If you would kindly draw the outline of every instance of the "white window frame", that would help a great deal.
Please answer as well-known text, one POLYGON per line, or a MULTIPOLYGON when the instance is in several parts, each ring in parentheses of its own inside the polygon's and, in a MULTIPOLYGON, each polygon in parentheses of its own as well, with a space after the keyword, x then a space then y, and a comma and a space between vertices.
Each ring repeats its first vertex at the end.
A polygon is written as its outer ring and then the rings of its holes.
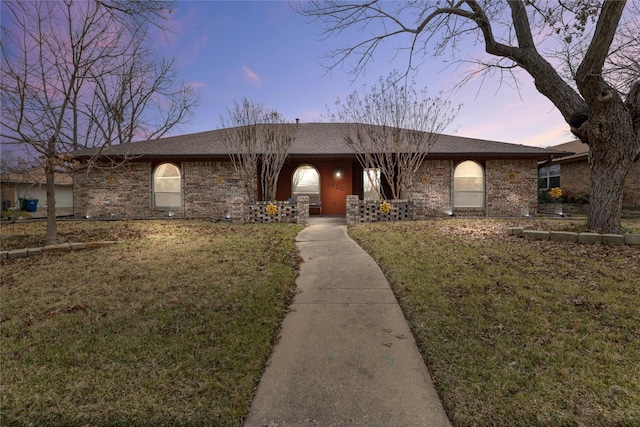
POLYGON ((176 209, 182 207, 183 199, 183 191, 182 172, 179 166, 170 162, 165 162, 157 165, 154 169, 152 175, 152 188, 153 204, 155 209, 164 210, 176 209), (179 185, 179 191, 157 191, 158 184, 157 180, 162 180, 164 179, 168 180, 170 179, 177 180, 179 185), (178 177, 171 176, 167 177, 161 177, 156 175, 163 165, 169 165, 177 169, 178 177), (174 195, 178 195, 178 202, 173 204, 169 203, 166 204, 158 203, 158 197, 162 195, 169 196, 174 195))
POLYGON ((320 195, 321 189, 321 179, 320 174, 317 168, 312 165, 308 164, 301 164, 295 168, 292 177, 292 183, 291 187, 292 195, 294 199, 299 195, 320 195), (315 171, 317 178, 317 188, 309 191, 298 191, 296 180, 296 173, 303 168, 306 169, 315 171))
POLYGON ((456 165, 453 172, 453 207, 457 209, 477 209, 485 207, 486 191, 485 192, 486 186, 485 182, 486 178, 486 173, 482 165, 476 161, 472 160, 465 160, 456 165), (456 173, 459 169, 459 168, 468 163, 473 163, 478 167, 482 174, 479 178, 482 180, 481 190, 457 189, 461 184, 457 182, 456 173), (476 195, 475 199, 479 199, 481 203, 470 203, 461 201, 463 195, 472 196, 476 195))
POLYGON ((379 201, 381 192, 381 170, 378 168, 363 168, 363 200, 370 201, 379 201))

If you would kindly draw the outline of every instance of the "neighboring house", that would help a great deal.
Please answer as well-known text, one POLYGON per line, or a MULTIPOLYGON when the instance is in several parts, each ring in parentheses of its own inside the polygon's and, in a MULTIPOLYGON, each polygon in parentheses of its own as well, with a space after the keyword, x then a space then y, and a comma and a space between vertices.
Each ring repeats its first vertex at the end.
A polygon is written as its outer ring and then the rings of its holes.
MULTIPOLYGON (((590 191, 590 172, 588 162, 589 146, 578 140, 549 147, 556 150, 569 152, 574 154, 554 158, 549 162, 542 163, 539 172, 539 189, 544 190, 560 187, 565 195, 574 196, 587 196, 590 191)), ((629 172, 625 180, 623 195, 623 207, 635 209, 640 208, 640 161, 636 161, 629 172)))
MULTIPOLYGON (((94 169, 88 173, 84 170, 74 175, 74 215, 80 216, 160 217, 169 214, 190 217, 223 217, 231 211, 230 204, 245 200, 242 182, 232 165, 221 139, 225 129, 113 146, 101 152, 101 157, 108 163, 126 157, 130 158, 126 165, 112 170, 94 169)), ((521 216, 535 214, 537 206, 538 163, 566 153, 555 150, 446 135, 440 135, 413 179, 414 184, 409 194, 414 218, 451 215, 498 216, 521 216)), ((300 195, 310 196, 310 214, 345 216, 347 209, 347 195, 357 195, 361 199, 376 199, 366 174, 384 186, 384 181, 376 170, 363 170, 344 138, 350 125, 330 123, 289 124, 296 127, 296 137, 280 175, 276 200, 285 201, 300 195)), ((76 160, 85 161, 95 154, 96 150, 86 149, 74 153, 76 160)))
MULTIPOLYGON (((46 208, 47 204, 45 179, 44 172, 39 168, 17 173, 6 173, 0 174, 1 192, 1 197, 4 208, 8 206, 13 207, 20 207, 20 199, 34 199, 38 200, 38 208, 46 208)), ((56 208, 73 208, 73 183, 72 178, 69 174, 55 173, 55 184, 56 208)))

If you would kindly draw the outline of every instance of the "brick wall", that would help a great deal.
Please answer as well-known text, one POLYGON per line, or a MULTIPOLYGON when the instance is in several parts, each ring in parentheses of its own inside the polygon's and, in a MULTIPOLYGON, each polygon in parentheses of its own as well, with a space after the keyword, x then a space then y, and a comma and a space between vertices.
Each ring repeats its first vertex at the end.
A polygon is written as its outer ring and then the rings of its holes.
POLYGON ((224 217, 229 211, 229 205, 232 200, 238 198, 244 198, 244 190, 242 181, 236 173, 231 163, 224 161, 202 161, 198 162, 183 162, 182 166, 184 178, 183 183, 184 205, 186 217, 224 217))
POLYGON ((537 209, 537 188, 538 176, 536 160, 522 159, 524 160, 487 160, 485 169, 486 179, 486 215, 490 217, 509 216, 523 216, 535 214, 537 209))
POLYGON ((410 199, 414 202, 413 213, 415 218, 423 218, 443 216, 447 216, 451 212, 452 206, 452 197, 451 193, 452 177, 452 160, 426 160, 421 166, 413 178, 413 187, 410 193, 410 199))
POLYGON ((590 190, 590 171, 586 159, 581 161, 569 162, 560 164, 560 187, 565 194, 589 194, 590 190))
MULTIPOLYGON (((243 214, 233 219, 237 222, 262 223, 295 223, 306 224, 309 217, 309 196, 305 195, 300 195, 293 201, 260 201, 253 203, 246 203, 242 202, 240 206, 234 206, 234 212, 243 214)), ((234 199, 237 204, 239 199, 234 199)))
MULTIPOLYGON (((481 208, 457 208, 452 210, 451 203, 453 161, 447 160, 425 162, 414 178, 414 186, 411 191, 407 215, 401 219, 413 219, 417 220, 453 214, 464 217, 505 217, 533 215, 537 210, 537 185, 538 179, 537 160, 486 160, 484 169, 485 175, 485 206, 481 208)), ((360 222, 379 221, 379 202, 368 204, 353 196, 347 196, 347 222, 351 224, 360 222)))
POLYGON ((484 167, 485 175, 485 207, 472 209, 452 209, 452 179, 454 163, 449 160, 434 160, 426 161, 414 177, 414 187, 411 193, 411 199, 414 203, 413 214, 416 219, 441 216, 446 216, 453 212, 457 216, 523 216, 535 213, 537 208, 537 160, 496 160, 486 160, 484 167))
MULTIPOLYGON (((164 217, 169 214, 169 209, 155 209, 153 205, 152 186, 152 178, 153 168, 160 163, 142 162, 132 162, 115 170, 105 171, 94 169, 88 175, 85 170, 74 174, 74 216, 107 217, 114 213, 118 217, 133 218, 164 217)), ((181 167, 183 190, 183 208, 170 210, 176 216, 199 217, 222 217, 229 213, 231 202, 236 198, 244 199, 244 192, 241 181, 230 163, 225 161, 208 161, 204 162, 184 162, 176 164, 181 167)))
MULTIPOLYGON (((108 171, 77 172, 74 178, 74 212, 75 216, 107 217, 114 213, 117 217, 163 217, 168 215, 168 209, 153 209, 152 178, 153 168, 159 163, 143 162, 132 162, 116 170, 108 171)), ((234 206, 245 199, 242 182, 229 161, 187 161, 177 164, 181 168, 183 181, 183 208, 171 210, 176 216, 197 217, 223 217, 228 214, 234 217, 234 206)), ((535 213, 537 205, 537 166, 535 160, 487 160, 485 164, 486 184, 486 206, 482 209, 455 209, 454 214, 461 216, 521 216, 535 213)), ((449 160, 427 160, 414 176, 414 185, 409 195, 412 205, 412 217, 416 219, 450 215, 452 196, 451 192, 453 162, 449 160)))
POLYGON ((352 224, 374 222, 397 221, 410 220, 414 219, 413 210, 414 203, 408 200, 389 200, 385 202, 380 201, 366 201, 360 200, 358 195, 348 195, 346 198, 346 216, 347 224, 352 224), (384 203, 386 203, 389 210, 385 212, 382 208, 384 203))
POLYGON ((115 170, 104 170, 94 169, 89 172, 85 171, 80 171, 74 174, 74 216, 107 217, 112 213, 119 217, 128 217, 149 216, 151 212, 151 171, 149 163, 129 163, 115 170))
MULTIPOLYGON (((570 162, 561 164, 561 177, 560 184, 565 194, 590 194, 590 170, 586 159, 580 161, 570 162)), ((640 162, 635 162, 625 179, 623 195, 623 206, 629 208, 636 208, 640 207, 640 162)))

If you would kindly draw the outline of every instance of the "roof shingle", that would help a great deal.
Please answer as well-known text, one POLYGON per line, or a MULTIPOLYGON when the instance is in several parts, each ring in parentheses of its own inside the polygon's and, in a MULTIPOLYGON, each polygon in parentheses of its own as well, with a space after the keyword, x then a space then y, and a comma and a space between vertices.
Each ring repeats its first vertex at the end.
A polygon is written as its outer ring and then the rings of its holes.
MULTIPOLYGON (((169 137, 160 139, 109 146, 104 149, 102 155, 111 157, 122 156, 131 156, 149 158, 225 157, 229 154, 224 145, 222 140, 226 128, 198 133, 169 137)), ((471 138, 440 134, 428 155, 434 157, 459 156, 484 156, 547 158, 568 153, 558 150, 471 138)), ((353 125, 344 123, 302 123, 289 125, 297 127, 296 138, 289 152, 290 156, 326 157, 339 156, 350 156, 354 154, 352 150, 345 142, 345 136, 353 125)), ((73 153, 76 158, 85 158, 94 155, 99 149, 84 149, 73 153)))

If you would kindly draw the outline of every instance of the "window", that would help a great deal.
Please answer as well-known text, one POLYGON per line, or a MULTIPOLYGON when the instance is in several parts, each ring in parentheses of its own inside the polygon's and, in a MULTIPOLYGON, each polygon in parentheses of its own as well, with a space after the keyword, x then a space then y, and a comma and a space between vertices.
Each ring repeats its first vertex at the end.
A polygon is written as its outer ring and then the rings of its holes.
POLYGON ((302 165, 297 168, 293 174, 292 191, 294 197, 298 195, 303 195, 320 194, 320 177, 318 171, 313 166, 307 165, 302 165))
POLYGON ((317 170, 312 165, 300 165, 294 172, 292 182, 292 195, 294 199, 300 195, 305 195, 309 196, 309 208, 321 209, 320 188, 320 176, 317 170))
POLYGON ((546 190, 551 188, 560 187, 560 164, 555 164, 543 167, 539 169, 539 184, 538 188, 541 190, 546 190))
POLYGON ((156 167, 153 174, 153 182, 154 204, 155 208, 178 208, 182 206, 182 182, 179 168, 173 164, 169 163, 163 163, 156 167))
POLYGON ((376 168, 368 168, 363 170, 363 200, 372 200, 376 201, 380 199, 380 195, 381 177, 380 169, 376 168))
POLYGON ((477 163, 473 161, 464 161, 456 166, 454 173, 454 207, 459 208, 480 208, 484 206, 484 172, 482 167, 477 163))

